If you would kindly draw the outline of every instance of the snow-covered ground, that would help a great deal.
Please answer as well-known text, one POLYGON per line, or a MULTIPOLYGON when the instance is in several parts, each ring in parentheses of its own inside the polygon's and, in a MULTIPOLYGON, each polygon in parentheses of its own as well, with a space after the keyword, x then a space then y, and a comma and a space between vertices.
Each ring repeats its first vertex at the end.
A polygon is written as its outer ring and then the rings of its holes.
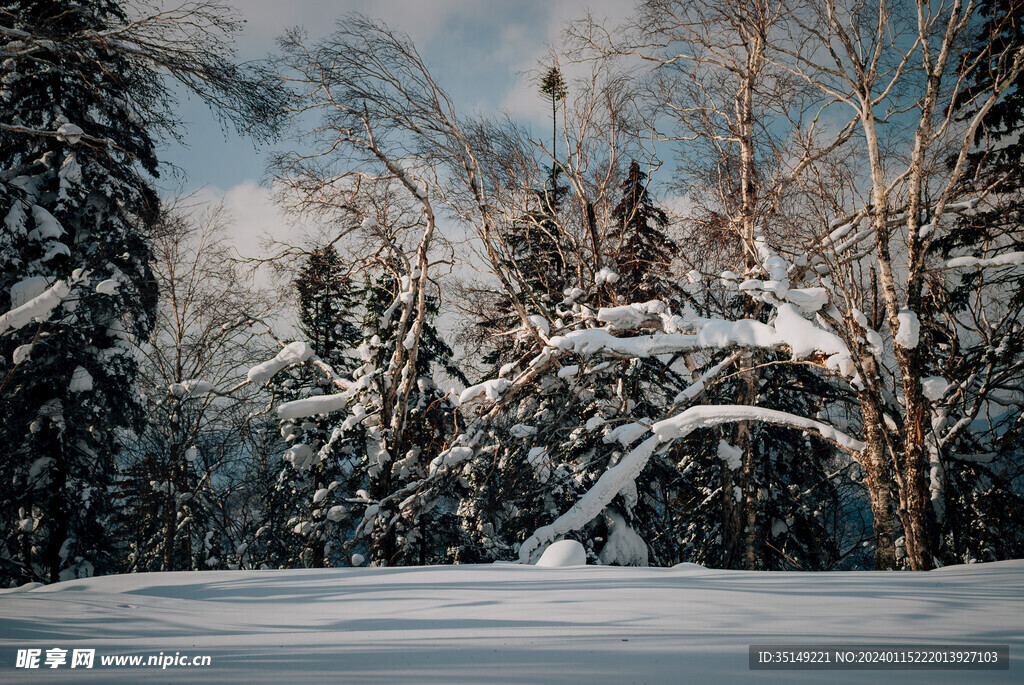
POLYGON ((1024 683, 1024 561, 944 568, 928 573, 763 573, 708 570, 691 564, 669 569, 602 567, 546 568, 510 565, 376 569, 344 569, 143 574, 86 579, 0 594, 0 682, 204 683, 383 682, 424 683, 616 683, 835 682, 1024 683), (762 643, 1010 644, 1009 671, 749 671, 747 646, 762 643), (27 648, 52 649, 96 648, 94 668, 16 669, 16 651, 27 648), (101 655, 177 653, 213 657, 209 667, 101 667, 101 655))

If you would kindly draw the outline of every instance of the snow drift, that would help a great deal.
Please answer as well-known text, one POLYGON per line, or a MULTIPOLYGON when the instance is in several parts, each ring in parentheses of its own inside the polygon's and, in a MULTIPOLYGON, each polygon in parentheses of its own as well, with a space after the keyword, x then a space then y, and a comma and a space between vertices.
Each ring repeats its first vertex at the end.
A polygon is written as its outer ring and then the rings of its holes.
POLYGON ((717 571, 686 563, 674 568, 630 568, 599 566, 544 568, 518 565, 157 573, 84 579, 0 594, 0 682, 49 683, 265 683, 304 682, 391 683, 644 683, 690 682, 869 683, 897 679, 903 683, 1019 683, 1024 672, 1024 560, 915 572, 802 573, 717 571), (770 643, 824 645, 841 643, 1010 644, 1010 670, 975 673, 960 671, 749 671, 748 645, 770 643), (95 648, 98 655, 175 653, 211 655, 210 667, 149 668, 101 667, 69 673, 67 668, 15 669, 17 648, 95 648))

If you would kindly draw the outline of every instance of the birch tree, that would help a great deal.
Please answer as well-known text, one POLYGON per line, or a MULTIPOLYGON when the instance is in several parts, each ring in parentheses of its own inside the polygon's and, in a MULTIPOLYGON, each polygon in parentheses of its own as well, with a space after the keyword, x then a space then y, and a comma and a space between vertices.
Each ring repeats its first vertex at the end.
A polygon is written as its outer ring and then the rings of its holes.
POLYGON ((939 485, 930 475, 940 460, 934 441, 936 411, 922 381, 931 376, 930 331, 944 329, 928 293, 949 262, 936 259, 935 242, 953 228, 950 214, 971 210, 982 196, 962 197, 968 158, 985 114, 999 101, 1024 67, 1024 53, 1017 48, 994 58, 1004 65, 988 88, 966 92, 966 81, 986 60, 967 51, 968 40, 978 25, 975 2, 882 2, 852 6, 827 1, 793 17, 798 28, 790 42, 779 44, 779 63, 856 117, 858 129, 854 139, 866 162, 866 177, 853 180, 867 194, 862 205, 845 208, 844 228, 865 225, 838 249, 835 232, 831 237, 837 265, 849 263, 851 252, 864 247, 878 280, 848 284, 858 302, 847 300, 839 314, 851 343, 874 327, 889 329, 893 342, 895 385, 884 389, 882 375, 866 344, 857 352, 866 385, 861 397, 866 435, 874 464, 891 461, 908 561, 913 569, 931 568, 937 555, 936 514, 933 507, 939 485), (858 314, 865 298, 877 286, 883 317, 867 326, 858 314), (971 102, 967 118, 959 121, 953 103, 965 98, 971 102))

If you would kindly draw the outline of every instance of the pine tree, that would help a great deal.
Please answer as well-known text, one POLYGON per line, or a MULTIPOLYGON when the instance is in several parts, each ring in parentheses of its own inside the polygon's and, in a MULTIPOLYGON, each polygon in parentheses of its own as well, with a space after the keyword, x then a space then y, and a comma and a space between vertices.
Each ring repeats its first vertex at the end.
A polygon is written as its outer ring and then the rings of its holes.
MULTIPOLYGON (((17 190, 0 237, 0 291, 18 293, 14 306, 42 292, 50 283, 67 282, 71 289, 49 322, 29 325, 0 339, 3 361, 3 436, 10 452, 3 465, 3 481, 14 484, 13 497, 4 512, 3 556, 14 566, 5 572, 5 581, 56 580, 117 570, 119 555, 106 529, 110 515, 110 494, 122 430, 141 427, 142 405, 132 383, 137 368, 132 343, 147 336, 153 324, 154 298, 148 251, 139 227, 153 216, 157 206, 153 191, 138 177, 134 164, 155 175, 154 142, 142 122, 132 115, 130 100, 148 95, 134 77, 139 67, 117 53, 104 54, 96 47, 84 54, 42 49, 29 60, 2 66, 7 110, 16 114, 15 124, 36 130, 66 132, 56 136, 32 136, 0 130, 0 168, 15 170, 11 183, 17 190), (81 141, 82 130, 95 137, 115 141, 117 147, 100 147, 81 141), (30 355, 18 364, 17 348, 30 355)), ((16 26, 56 38, 88 29, 101 30, 126 18, 113 2, 77 3, 48 1, 15 3, 16 26)))
POLYGON ((622 198, 611 214, 618 224, 609 234, 610 241, 615 245, 613 257, 619 279, 616 285, 617 292, 628 302, 639 302, 652 299, 670 301, 676 289, 672 286, 670 265, 679 246, 664 233, 669 221, 666 213, 651 200, 646 184, 647 175, 642 172, 638 163, 634 160, 622 185, 622 198))
POLYGON ((214 28, 189 41, 181 15, 132 23, 117 1, 9 0, 0 5, 1 24, 21 37, 0 67, 0 99, 7 114, 0 125, 0 179, 3 221, 0 225, 0 291, 11 294, 14 308, 44 294, 52 306, 38 307, 8 312, 0 333, 0 440, 8 451, 0 470, 7 505, 0 517, 0 556, 4 561, 0 584, 56 580, 119 570, 123 553, 111 532, 111 491, 121 442, 142 426, 142 397, 133 384, 138 365, 133 348, 153 327, 156 297, 143 229, 159 210, 155 192, 140 174, 157 175, 154 134, 174 132, 173 95, 160 73, 170 73, 206 99, 233 110, 255 130, 266 130, 265 117, 273 106, 267 87, 245 81, 224 56, 228 48, 222 36, 238 27, 214 11, 204 12, 190 24, 214 28), (107 39, 109 29, 125 29, 117 42, 107 39))
MULTIPOLYGON (((329 417, 310 417, 298 422, 283 421, 279 429, 286 441, 300 446, 284 452, 275 480, 265 498, 263 518, 267 524, 261 536, 266 548, 263 562, 275 567, 287 567, 336 565, 332 541, 339 536, 340 509, 330 509, 338 504, 333 496, 342 472, 342 463, 325 447, 331 439, 333 420, 329 417), (307 448, 311 456, 303 456, 307 448)), ((299 331, 319 358, 340 374, 350 373, 355 365, 355 351, 362 335, 354 322, 358 320, 361 292, 354 285, 347 269, 332 244, 311 251, 294 284, 298 293, 299 331)), ((271 381, 276 401, 286 402, 330 391, 329 380, 320 370, 301 366, 286 371, 271 381)))

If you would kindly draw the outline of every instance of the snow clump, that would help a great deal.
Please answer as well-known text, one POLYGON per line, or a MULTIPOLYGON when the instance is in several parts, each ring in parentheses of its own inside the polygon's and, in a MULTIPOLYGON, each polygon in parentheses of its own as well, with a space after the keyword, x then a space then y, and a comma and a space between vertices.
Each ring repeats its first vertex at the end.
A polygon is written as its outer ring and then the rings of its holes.
POLYGON ((586 550, 581 543, 575 540, 560 540, 549 545, 545 550, 535 565, 539 567, 565 567, 585 565, 587 560, 586 550))

